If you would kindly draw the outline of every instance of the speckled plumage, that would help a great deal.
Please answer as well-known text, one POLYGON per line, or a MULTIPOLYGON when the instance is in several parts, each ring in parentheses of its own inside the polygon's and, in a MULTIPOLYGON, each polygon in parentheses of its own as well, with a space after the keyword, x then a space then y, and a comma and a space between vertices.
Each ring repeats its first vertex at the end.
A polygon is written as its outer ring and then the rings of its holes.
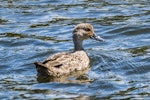
POLYGON ((88 68, 89 68, 89 64, 90 62, 89 58, 87 54, 83 48, 82 45, 82 41, 88 38, 92 38, 96 40, 103 41, 102 38, 99 37, 95 35, 94 30, 92 26, 92 25, 86 23, 82 23, 80 24, 79 24, 74 28, 73 33, 74 51, 75 52, 69 53, 65 52, 57 53, 51 56, 45 60, 41 63, 39 62, 35 62, 36 67, 38 74, 38 76, 46 76, 59 77, 67 75, 69 75, 75 72, 84 70, 88 68))

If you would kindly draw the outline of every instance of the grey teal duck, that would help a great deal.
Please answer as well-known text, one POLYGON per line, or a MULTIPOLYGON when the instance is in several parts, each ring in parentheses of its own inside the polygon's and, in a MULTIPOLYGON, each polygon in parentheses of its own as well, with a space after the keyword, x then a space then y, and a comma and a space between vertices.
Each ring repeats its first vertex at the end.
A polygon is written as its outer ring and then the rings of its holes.
POLYGON ((75 72, 84 70, 88 68, 89 68, 90 61, 89 58, 82 45, 83 41, 84 40, 89 38, 94 39, 98 41, 103 41, 103 39, 99 36, 96 35, 94 31, 93 26, 87 23, 83 23, 76 25, 73 31, 73 36, 74 48, 74 52, 70 53, 69 52, 65 52, 57 53, 44 60, 41 64, 41 62, 37 62, 33 63, 35 64, 38 75, 39 76, 44 76, 59 77, 69 75, 75 72))

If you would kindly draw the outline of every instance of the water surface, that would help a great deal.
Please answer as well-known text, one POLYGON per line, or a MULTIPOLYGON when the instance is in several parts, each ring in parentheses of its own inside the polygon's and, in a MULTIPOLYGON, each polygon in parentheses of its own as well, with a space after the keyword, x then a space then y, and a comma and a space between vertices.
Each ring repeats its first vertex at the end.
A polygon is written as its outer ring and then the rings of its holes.
POLYGON ((94 99, 149 99, 150 95, 150 29, 150 1, 148 0, 99 0, 70 0, 68 1, 58 0, 1 0, 0 7, 0 89, 0 98, 5 100, 6 99, 74 99, 81 99, 85 100, 94 99), (106 40, 106 41, 102 43, 91 40, 87 40, 84 42, 84 46, 91 59, 91 69, 84 75, 93 81, 86 83, 83 79, 82 82, 76 82, 77 79, 70 79, 74 81, 65 81, 61 82, 53 81, 46 82, 38 80, 33 62, 38 61, 42 61, 48 56, 58 52, 67 51, 72 51, 73 47, 72 38, 72 30, 75 25, 82 22, 90 23, 95 27, 95 32, 106 40))

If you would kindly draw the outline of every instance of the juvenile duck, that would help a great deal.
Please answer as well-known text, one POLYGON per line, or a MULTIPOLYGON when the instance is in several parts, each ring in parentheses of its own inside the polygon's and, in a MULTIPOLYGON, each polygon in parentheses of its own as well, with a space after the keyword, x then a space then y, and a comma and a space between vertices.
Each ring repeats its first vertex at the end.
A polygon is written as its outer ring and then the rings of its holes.
POLYGON ((83 48, 82 44, 83 40, 87 39, 89 38, 94 39, 98 41, 103 41, 103 39, 99 36, 97 36, 94 32, 93 26, 87 23, 83 23, 76 25, 73 31, 73 36, 74 48, 74 52, 72 53, 65 52, 57 53, 51 56, 45 60, 41 63, 40 62, 36 62, 34 63, 36 67, 37 73, 38 71, 38 76, 44 76, 59 77, 69 75, 77 71, 81 71, 86 69, 89 68, 89 64, 90 62, 89 58, 87 54, 83 48))

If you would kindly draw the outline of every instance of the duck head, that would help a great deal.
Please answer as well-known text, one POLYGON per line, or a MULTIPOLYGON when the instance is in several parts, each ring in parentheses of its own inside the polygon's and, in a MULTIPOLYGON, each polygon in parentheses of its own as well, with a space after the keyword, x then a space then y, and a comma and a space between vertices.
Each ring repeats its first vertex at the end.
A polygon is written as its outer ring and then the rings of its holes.
POLYGON ((75 47, 75 50, 83 50, 82 43, 82 41, 89 38, 99 41, 104 41, 104 39, 99 36, 96 35, 94 31, 94 29, 92 25, 87 23, 82 23, 77 25, 76 25, 73 31, 73 39, 75 47))
POLYGON ((82 40, 90 38, 98 41, 104 41, 104 39, 99 36, 96 35, 94 31, 94 29, 92 25, 87 23, 80 23, 82 24, 78 24, 77 27, 76 25, 73 31, 73 36, 77 36, 79 40, 82 40))

